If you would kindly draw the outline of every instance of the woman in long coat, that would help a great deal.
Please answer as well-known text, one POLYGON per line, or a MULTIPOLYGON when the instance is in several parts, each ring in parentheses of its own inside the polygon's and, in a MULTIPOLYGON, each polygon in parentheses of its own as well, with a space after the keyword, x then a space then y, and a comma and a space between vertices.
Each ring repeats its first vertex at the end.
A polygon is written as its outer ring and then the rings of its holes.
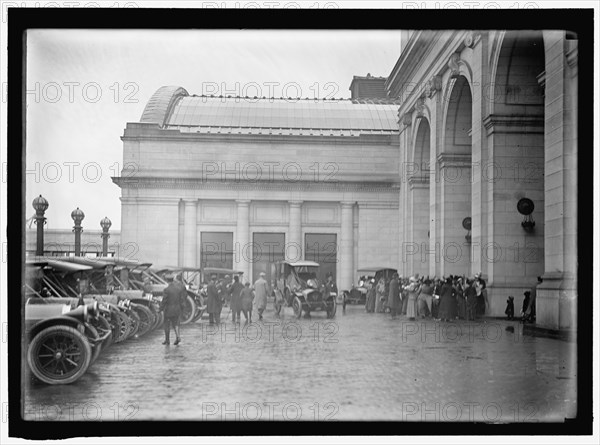
POLYGON ((253 308, 254 290, 250 287, 250 283, 246 282, 240 294, 240 306, 241 310, 244 314, 245 318, 245 324, 252 323, 252 312, 253 308))
POLYGON ((375 311, 376 289, 374 284, 371 279, 367 285, 367 298, 365 307, 367 313, 372 313, 375 311))
POLYGON ((387 302, 391 312, 392 319, 395 319, 400 309, 401 311, 402 304, 400 298, 400 287, 397 273, 394 273, 393 277, 390 283, 389 289, 389 293, 387 302))
POLYGON ((384 312, 385 302, 387 296, 385 294, 385 280, 382 276, 377 284, 376 293, 376 312, 378 313, 382 313, 384 312))
POLYGON ((457 310, 456 297, 456 292, 452 284, 452 280, 449 276, 445 282, 442 286, 440 292, 440 300, 438 312, 438 318, 444 321, 448 321, 454 319, 456 315, 457 310))
POLYGON ((407 295, 408 299, 407 303, 406 316, 410 319, 416 319, 416 304, 420 291, 420 286, 417 282, 415 277, 411 277, 410 283, 407 289, 407 295))

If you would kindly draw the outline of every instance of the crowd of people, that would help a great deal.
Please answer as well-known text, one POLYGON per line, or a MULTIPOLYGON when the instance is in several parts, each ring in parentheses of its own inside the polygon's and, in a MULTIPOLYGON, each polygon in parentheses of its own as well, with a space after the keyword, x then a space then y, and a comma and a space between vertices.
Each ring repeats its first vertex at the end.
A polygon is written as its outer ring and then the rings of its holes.
MULTIPOLYGON (((432 279, 416 275, 404 279, 395 272, 389 281, 382 277, 375 283, 374 279, 366 281, 367 297, 365 305, 367 312, 383 313, 390 312, 393 320, 403 315, 410 320, 420 318, 441 321, 464 320, 471 321, 481 318, 488 312, 490 306, 487 293, 486 282, 479 273, 469 278, 465 276, 452 276, 432 279)), ((212 275, 206 290, 206 311, 209 317, 209 324, 220 324, 223 305, 228 301, 233 323, 241 323, 242 312, 245 319, 245 324, 252 323, 252 311, 256 308, 259 320, 263 320, 263 314, 267 306, 268 297, 272 292, 271 286, 265 278, 266 274, 262 272, 252 287, 249 282, 242 284, 236 274, 231 281, 228 275, 218 281, 216 275, 212 275)), ((160 308, 164 313, 165 344, 169 344, 170 328, 174 329, 176 336, 175 346, 180 343, 179 320, 184 310, 184 304, 187 294, 181 275, 170 278, 170 283, 164 290, 160 308)), ((521 312, 521 319, 525 322, 535 322, 535 310, 536 286, 526 292, 521 312)), ((329 273, 326 285, 328 290, 337 292, 337 287, 329 273)), ((514 310, 511 306, 514 298, 510 295, 506 313, 511 320, 514 310)), ((542 282, 542 278, 538 276, 538 284, 542 282)))
MULTIPOLYGON (((225 304, 229 304, 233 323, 240 323, 242 313, 246 324, 252 323, 252 312, 255 307, 260 321, 267 306, 267 299, 271 292, 271 288, 265 277, 266 273, 262 272, 252 287, 249 282, 242 284, 236 274, 232 282, 229 274, 218 280, 216 275, 212 275, 206 289, 206 311, 208 315, 210 325, 220 324, 222 310, 225 304)), ((181 315, 184 311, 184 305, 187 295, 186 287, 180 274, 168 278, 169 283, 163 292, 163 296, 159 309, 164 312, 165 319, 164 326, 165 336, 164 345, 170 344, 170 331, 172 327, 177 337, 174 344, 178 345, 181 341, 179 328, 181 315)))
MULTIPOLYGON (((372 280, 366 282, 367 293, 366 306, 367 312, 382 313, 390 311, 393 320, 400 315, 405 316, 410 320, 418 318, 427 318, 439 321, 464 320, 476 320, 489 313, 489 303, 485 280, 478 274, 468 278, 464 276, 451 276, 440 278, 421 277, 416 274, 408 278, 402 278, 395 272, 389 281, 382 277, 376 282, 372 280)), ((524 292, 525 296, 520 318, 525 322, 535 322, 535 287, 530 290, 524 292)), ((542 278, 538 276, 538 284, 542 282, 542 278)))

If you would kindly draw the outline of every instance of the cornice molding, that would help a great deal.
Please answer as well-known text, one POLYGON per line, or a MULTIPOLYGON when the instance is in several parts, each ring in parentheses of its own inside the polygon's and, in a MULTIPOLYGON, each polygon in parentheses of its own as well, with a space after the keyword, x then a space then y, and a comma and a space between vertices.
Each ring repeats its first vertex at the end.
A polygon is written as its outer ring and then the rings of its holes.
POLYGON ((145 124, 135 123, 134 127, 125 129, 124 135, 120 137, 122 141, 194 141, 211 142, 230 141, 256 143, 261 142, 278 143, 285 142, 303 144, 314 144, 318 142, 331 143, 387 145, 395 145, 400 129, 379 134, 360 134, 353 136, 327 135, 253 134, 216 133, 212 134, 200 133, 188 133, 173 129, 162 129, 154 124, 145 124))
POLYGON ((440 165, 440 168, 447 168, 449 167, 462 168, 471 167, 471 154, 457 153, 442 153, 437 157, 437 161, 440 165))
POLYGON ((411 189, 420 188, 425 188, 429 186, 430 180, 430 176, 428 175, 414 175, 407 178, 407 181, 411 189))
POLYGON ((524 133, 531 134, 533 133, 544 134, 544 116, 518 115, 505 115, 491 114, 482 120, 488 135, 495 133, 524 133))
POLYGON ((202 179, 143 177, 111 177, 114 183, 124 189, 189 189, 247 191, 250 187, 252 190, 301 191, 327 191, 352 192, 357 191, 380 192, 392 190, 396 184, 391 182, 320 182, 302 181, 294 182, 288 181, 240 182, 214 181, 202 179))

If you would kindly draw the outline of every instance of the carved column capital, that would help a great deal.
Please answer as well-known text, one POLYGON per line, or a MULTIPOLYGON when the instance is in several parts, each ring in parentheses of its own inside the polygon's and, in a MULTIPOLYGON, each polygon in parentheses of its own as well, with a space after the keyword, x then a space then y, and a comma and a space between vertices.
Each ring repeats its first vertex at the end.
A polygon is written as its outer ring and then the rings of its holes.
POLYGON ((461 53, 455 52, 450 57, 448 63, 448 67, 450 70, 450 77, 452 78, 456 78, 460 76, 460 72, 459 70, 461 61, 460 54, 461 53))
POLYGON ((427 84, 428 96, 428 97, 432 97, 439 91, 441 91, 442 87, 442 77, 438 75, 435 75, 431 77, 427 84))

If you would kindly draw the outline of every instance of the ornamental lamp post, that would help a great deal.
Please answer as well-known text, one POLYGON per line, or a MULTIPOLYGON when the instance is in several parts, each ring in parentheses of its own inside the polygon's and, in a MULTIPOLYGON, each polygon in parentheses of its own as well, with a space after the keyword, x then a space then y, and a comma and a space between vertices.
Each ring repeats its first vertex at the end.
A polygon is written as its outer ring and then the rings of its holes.
POLYGON ((75 256, 81 256, 81 234, 82 230, 81 223, 85 216, 83 212, 78 207, 70 214, 75 224, 73 230, 75 233, 75 256))
POLYGON ((110 227, 111 227, 112 223, 108 217, 104 217, 100 222, 100 223, 102 230, 102 235, 101 233, 102 241, 102 256, 105 257, 107 256, 108 244, 108 239, 110 236, 108 232, 110 227))
POLYGON ((40 195, 33 200, 32 205, 36 212, 35 221, 37 228, 36 255, 39 256, 43 256, 44 250, 44 240, 43 227, 46 223, 46 219, 44 216, 46 210, 48 209, 49 205, 48 201, 40 195))

